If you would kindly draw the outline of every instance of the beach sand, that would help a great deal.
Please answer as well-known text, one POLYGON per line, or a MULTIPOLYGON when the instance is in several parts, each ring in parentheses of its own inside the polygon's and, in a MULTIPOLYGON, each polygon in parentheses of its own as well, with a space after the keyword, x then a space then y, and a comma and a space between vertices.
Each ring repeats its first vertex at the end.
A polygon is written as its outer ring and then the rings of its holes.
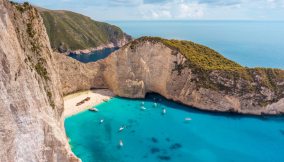
POLYGON ((65 96, 64 99, 64 114, 63 114, 65 118, 76 114, 86 110, 90 108, 95 105, 96 105, 106 101, 104 100, 108 100, 114 96, 114 95, 110 90, 106 89, 94 89, 96 90, 91 90, 79 92, 65 96), (83 100, 88 97, 90 97, 90 100, 85 102, 84 104, 77 106, 75 105, 79 102, 83 100))

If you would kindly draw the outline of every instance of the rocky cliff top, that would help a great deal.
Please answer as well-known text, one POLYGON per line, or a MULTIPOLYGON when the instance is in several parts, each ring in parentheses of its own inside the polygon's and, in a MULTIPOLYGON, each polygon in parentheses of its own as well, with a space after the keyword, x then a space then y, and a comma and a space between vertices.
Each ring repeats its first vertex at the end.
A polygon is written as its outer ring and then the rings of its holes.
POLYGON ((107 85, 113 90, 115 94, 126 97, 137 98, 144 97, 147 92, 156 92, 166 97, 200 109, 215 111, 226 111, 250 114, 282 114, 284 110, 284 71, 279 69, 263 68, 250 68, 244 67, 226 58, 210 48, 188 41, 170 40, 154 37, 142 37, 128 44, 112 54, 102 62, 104 69, 104 77, 107 85))
POLYGON ((147 93, 154 92, 161 94, 165 97, 199 109, 214 111, 233 112, 248 114, 280 114, 284 113, 284 71, 279 69, 261 68, 250 68, 244 67, 226 58, 210 48, 188 41, 170 40, 154 37, 143 37, 129 43, 103 60, 94 63, 82 64, 76 61, 71 66, 70 59, 60 58, 60 74, 65 94, 74 92, 77 90, 84 90, 92 88, 109 88, 117 95, 124 97, 135 98, 143 98, 147 93), (75 84, 78 79, 83 84, 77 85, 75 84), (92 71, 93 75, 88 69, 97 69, 92 71), (92 75, 81 75, 83 74, 90 74, 92 75))
POLYGON ((189 66, 206 70, 233 70, 242 69, 243 67, 237 63, 230 60, 226 58, 222 55, 215 51, 214 50, 202 45, 195 43, 191 41, 179 40, 171 40, 165 39, 158 37, 142 37, 132 42, 130 48, 134 49, 136 45, 143 42, 162 43, 173 50, 173 54, 177 54, 177 52, 179 52, 185 56, 187 58, 189 66))
POLYGON ((173 55, 180 53, 187 59, 183 64, 176 64, 175 70, 179 72, 184 68, 188 68, 192 69, 194 73, 198 74, 200 78, 199 80, 200 86, 211 88, 218 90, 221 88, 226 88, 221 85, 217 85, 215 81, 212 82, 212 78, 208 77, 214 74, 224 79, 231 80, 239 80, 241 79, 245 82, 251 83, 251 86, 247 87, 246 91, 253 91, 257 89, 256 85, 258 86, 267 88, 283 97, 283 90, 281 85, 284 81, 284 70, 279 69, 265 68, 250 68, 244 67, 237 63, 226 58, 222 55, 210 48, 190 41, 176 40, 169 40, 157 37, 142 37, 130 43, 130 49, 135 49, 135 46, 142 44, 146 42, 157 43, 161 43, 173 50, 173 55))

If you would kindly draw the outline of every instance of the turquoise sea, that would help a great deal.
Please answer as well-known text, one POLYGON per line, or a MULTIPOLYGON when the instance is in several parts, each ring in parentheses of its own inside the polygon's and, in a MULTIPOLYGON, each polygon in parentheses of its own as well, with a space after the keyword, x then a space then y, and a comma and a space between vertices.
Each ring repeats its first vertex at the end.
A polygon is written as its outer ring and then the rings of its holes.
MULTIPOLYGON (((70 144, 75 154, 85 162, 161 162, 165 161, 176 162, 197 162, 201 161, 224 162, 284 162, 284 116, 272 117, 256 117, 232 114, 203 112, 165 99, 157 94, 149 94, 145 100, 133 100, 117 97, 105 103, 96 106, 100 111, 96 113, 87 111, 65 119, 65 126, 67 135, 70 139, 70 144), (141 103, 145 101, 146 110, 141 110, 141 103), (123 147, 118 146, 120 139, 124 143, 123 147), (119 133, 119 127, 124 127, 123 131, 119 133), (162 114, 162 109, 166 109, 166 114, 162 114), (187 123, 184 118, 192 118, 187 123), (156 101, 158 106, 154 107, 156 101), (101 119, 105 121, 100 124, 101 119)), ((205 21, 186 22, 182 21, 172 22, 165 21, 151 22, 117 22, 110 22, 119 26, 126 32, 137 38, 144 35, 190 40, 209 46, 231 59, 245 66, 254 67, 258 66, 284 68, 284 40, 284 22, 227 22, 219 21, 215 22, 205 21)), ((83 62, 90 62, 102 59, 96 55, 92 54, 85 58, 75 58, 83 62)), ((103 51, 103 58, 108 56, 111 52, 103 51)))
POLYGON ((177 162, 280 162, 284 162, 284 117, 254 117, 229 114, 223 114, 202 112, 167 100, 155 94, 149 94, 145 100, 133 100, 122 98, 115 98, 105 103, 98 105, 99 112, 93 112, 87 111, 66 119, 65 124, 67 134, 70 139, 70 143, 75 154, 85 162, 160 162, 164 161, 177 162), (120 139, 124 144, 123 148, 118 146, 120 139), (146 110, 141 110, 142 101, 144 103, 146 110), (118 131, 121 126, 126 127, 122 132, 118 131), (191 118, 191 121, 186 122, 184 118, 191 118), (162 114, 162 109, 166 109, 166 114, 162 114), (101 119, 105 121, 100 125, 101 119), (154 102, 158 103, 156 108, 154 102))

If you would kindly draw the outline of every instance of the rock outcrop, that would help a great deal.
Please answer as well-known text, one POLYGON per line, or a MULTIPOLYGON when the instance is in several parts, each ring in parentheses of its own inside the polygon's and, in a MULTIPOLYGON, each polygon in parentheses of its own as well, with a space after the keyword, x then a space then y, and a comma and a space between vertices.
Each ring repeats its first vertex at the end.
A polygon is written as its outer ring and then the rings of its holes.
POLYGON ((160 94, 169 99, 204 110, 226 112, 234 112, 246 114, 284 114, 284 71, 277 69, 269 69, 259 68, 251 69, 243 67, 225 58, 216 52, 206 47, 187 41, 179 41, 145 37, 132 42, 112 54, 104 60, 98 63, 103 65, 104 80, 109 88, 116 94, 123 97, 136 98, 143 98, 147 92, 155 92, 160 94))
POLYGON ((284 114, 284 71, 277 69, 254 68, 252 69, 243 67, 236 63, 225 58, 221 55, 207 47, 186 41, 167 40, 159 38, 144 37, 130 43, 113 53, 105 59, 97 62, 84 64, 61 55, 57 56, 60 63, 60 72, 62 87, 64 94, 92 88, 110 88, 116 95, 129 98, 144 98, 147 93, 155 92, 160 94, 169 99, 204 110, 223 112, 230 112, 259 115, 262 114, 284 114), (182 49, 178 46, 180 43, 184 48, 182 49), (81 84, 76 84, 78 80, 81 84))
POLYGON ((55 53, 55 58, 57 62, 59 69, 59 74, 61 82, 61 89, 64 95, 70 94, 76 92, 86 90, 97 88, 107 88, 106 83, 105 85, 103 74, 101 70, 103 69, 103 65, 95 62, 96 63, 91 63, 85 64, 59 53, 55 53))
POLYGON ((41 18, 38 12, 27 3, 21 5, 4 0, 0 0, 0 104, 0 161, 3 162, 27 161, 32 162, 61 161, 59 162, 75 161, 79 161, 71 151, 65 134, 62 117, 63 105, 62 94, 60 90, 60 82, 57 69, 57 65, 54 59, 47 34, 41 18))

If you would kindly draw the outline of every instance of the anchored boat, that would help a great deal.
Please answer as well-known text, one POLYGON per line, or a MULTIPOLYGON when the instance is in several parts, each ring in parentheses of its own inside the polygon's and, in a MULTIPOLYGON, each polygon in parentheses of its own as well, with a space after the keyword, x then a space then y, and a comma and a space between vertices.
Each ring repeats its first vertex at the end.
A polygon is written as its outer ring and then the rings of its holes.
POLYGON ((89 111, 98 112, 99 110, 98 109, 93 107, 94 108, 90 108, 89 111))
POLYGON ((165 107, 162 111, 162 114, 165 115, 166 114, 166 110, 165 107))
POLYGON ((123 141, 121 139, 119 142, 119 146, 122 147, 123 147, 123 141))

